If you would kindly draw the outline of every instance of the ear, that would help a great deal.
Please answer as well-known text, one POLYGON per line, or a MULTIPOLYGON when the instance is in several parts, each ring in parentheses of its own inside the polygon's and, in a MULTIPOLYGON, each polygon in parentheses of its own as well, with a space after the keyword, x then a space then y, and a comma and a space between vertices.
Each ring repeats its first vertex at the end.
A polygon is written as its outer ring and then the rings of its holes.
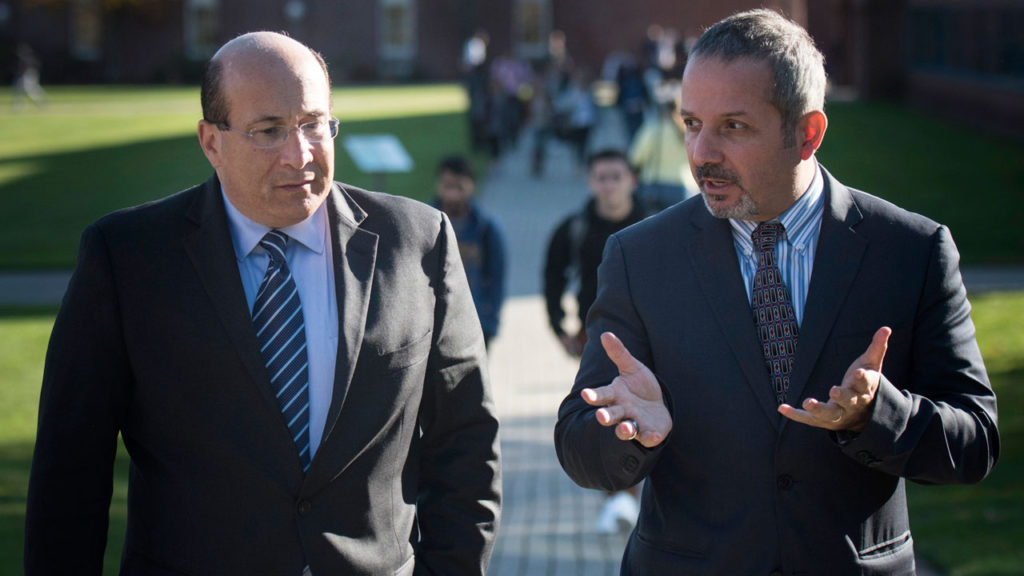
POLYGON ((197 129, 199 141, 203 152, 212 166, 217 169, 221 161, 221 156, 222 134, 215 124, 204 120, 199 120, 197 129))
POLYGON ((820 146, 827 128, 827 118, 823 111, 817 110, 806 113, 801 119, 799 125, 799 140, 801 148, 801 160, 809 160, 820 146))

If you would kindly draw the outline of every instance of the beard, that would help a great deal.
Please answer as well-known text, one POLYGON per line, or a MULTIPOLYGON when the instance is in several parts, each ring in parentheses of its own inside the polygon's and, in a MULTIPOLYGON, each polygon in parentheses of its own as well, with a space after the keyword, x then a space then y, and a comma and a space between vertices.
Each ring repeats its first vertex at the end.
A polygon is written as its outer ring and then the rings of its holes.
POLYGON ((709 200, 706 192, 701 195, 708 210, 714 217, 723 219, 756 220, 756 217, 760 215, 760 210, 745 190, 735 204, 728 207, 717 206, 713 207, 709 200))
POLYGON ((760 213, 760 209, 754 202, 747 191, 740 185, 738 175, 716 164, 697 166, 696 177, 700 187, 705 205, 710 213, 716 218, 727 219, 754 220, 760 213), (741 189, 742 193, 734 205, 726 207, 720 206, 713 206, 709 200, 709 195, 703 183, 705 179, 710 179, 732 183, 741 189))

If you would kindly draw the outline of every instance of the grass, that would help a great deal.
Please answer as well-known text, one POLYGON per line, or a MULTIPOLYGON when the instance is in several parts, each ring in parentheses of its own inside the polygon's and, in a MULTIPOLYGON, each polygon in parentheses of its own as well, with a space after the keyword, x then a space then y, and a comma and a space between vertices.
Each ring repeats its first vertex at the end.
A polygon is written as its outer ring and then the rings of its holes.
POLYGON ((953 234, 965 264, 1024 264, 1024 237, 1018 233, 1024 217, 1024 144, 980 135, 953 124, 938 121, 887 103, 842 102, 827 104, 829 127, 818 155, 824 165, 843 183, 888 199, 905 208, 928 216, 948 226, 953 234))
POLYGON ((998 401, 1001 444, 1000 459, 989 478, 977 486, 924 486, 908 484, 911 524, 918 551, 950 576, 1000 576, 1024 574, 1024 521, 1024 388, 1024 329, 1024 292, 975 298, 972 315, 977 328, 979 342, 998 401))
MULTIPOLYGON (((159 198, 205 180, 212 172, 196 141, 195 128, 200 115, 198 88, 55 87, 49 90, 50 104, 44 109, 25 108, 20 114, 0 107, 0 204, 0 269, 65 268, 73 266, 81 231, 88 223, 113 210, 159 198)), ((424 200, 433 195, 434 169, 442 154, 466 153, 465 98, 457 84, 432 86, 342 89, 335 92, 335 113, 342 122, 341 135, 387 133, 396 134, 415 162, 412 172, 388 175, 384 180, 360 172, 345 152, 340 136, 336 143, 336 178, 360 187, 380 189, 424 200)), ((9 89, 0 91, 0 103, 9 100, 9 89)), ((479 156, 470 156, 479 167, 485 160, 479 156)))

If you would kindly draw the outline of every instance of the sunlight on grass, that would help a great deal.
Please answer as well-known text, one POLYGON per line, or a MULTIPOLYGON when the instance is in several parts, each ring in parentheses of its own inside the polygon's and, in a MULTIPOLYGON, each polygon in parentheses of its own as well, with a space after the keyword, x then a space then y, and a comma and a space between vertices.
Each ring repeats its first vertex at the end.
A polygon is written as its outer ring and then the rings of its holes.
MULTIPOLYGON (((55 86, 50 92, 50 103, 43 109, 27 108, 16 114, 8 107, 0 107, 0 200, 6 209, 0 213, 0 269, 66 268, 73 265, 80 233, 87 224, 112 211, 163 197, 206 180, 213 172, 196 138, 196 125, 201 115, 198 87, 55 86)), ((415 161, 411 172, 378 177, 363 173, 352 163, 339 138, 335 147, 336 179, 357 186, 425 200, 433 194, 434 167, 441 156, 456 153, 467 154, 481 168, 486 161, 481 153, 474 158, 468 149, 463 88, 455 84, 359 87, 335 89, 335 113, 342 121, 341 134, 395 133, 415 161)), ((0 102, 11 93, 9 88, 0 90, 0 102)))
MULTIPOLYGON (((197 122, 202 117, 198 87, 111 87, 107 86, 65 87, 58 86, 48 90, 49 104, 41 109, 28 107, 17 113, 6 107, 0 107, 0 124, 5 135, 0 141, 0 162, 47 153, 66 152, 195 134, 197 122)), ((455 113, 465 110, 467 101, 462 88, 452 83, 426 86, 334 88, 334 113, 342 122, 455 113)), ((10 100, 10 89, 0 90, 0 102, 10 100)))

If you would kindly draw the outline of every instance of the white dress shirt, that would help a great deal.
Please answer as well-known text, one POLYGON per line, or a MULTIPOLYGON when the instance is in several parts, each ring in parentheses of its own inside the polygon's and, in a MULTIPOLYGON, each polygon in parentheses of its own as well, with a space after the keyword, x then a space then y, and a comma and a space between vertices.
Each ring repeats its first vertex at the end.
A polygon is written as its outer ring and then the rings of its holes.
MULTIPOLYGON (((816 167, 815 175, 807 191, 789 208, 777 218, 783 225, 785 233, 776 245, 776 259, 785 284, 789 291, 798 326, 802 325, 805 304, 810 283, 824 206, 823 179, 820 167, 816 167)), ((743 220, 730 219, 735 247, 748 296, 752 298, 753 281, 757 266, 758 254, 754 249, 751 234, 759 222, 743 220)))
MULTIPOLYGON (((339 334, 339 323, 330 235, 325 201, 312 216, 297 224, 279 229, 290 237, 285 251, 288 265, 298 289, 304 320, 307 344, 309 385, 310 417, 309 435, 311 460, 321 442, 334 386, 335 367, 339 334)), ((258 243, 271 228, 253 221, 238 211, 224 195, 230 230, 245 294, 250 313, 270 258, 258 243)))

